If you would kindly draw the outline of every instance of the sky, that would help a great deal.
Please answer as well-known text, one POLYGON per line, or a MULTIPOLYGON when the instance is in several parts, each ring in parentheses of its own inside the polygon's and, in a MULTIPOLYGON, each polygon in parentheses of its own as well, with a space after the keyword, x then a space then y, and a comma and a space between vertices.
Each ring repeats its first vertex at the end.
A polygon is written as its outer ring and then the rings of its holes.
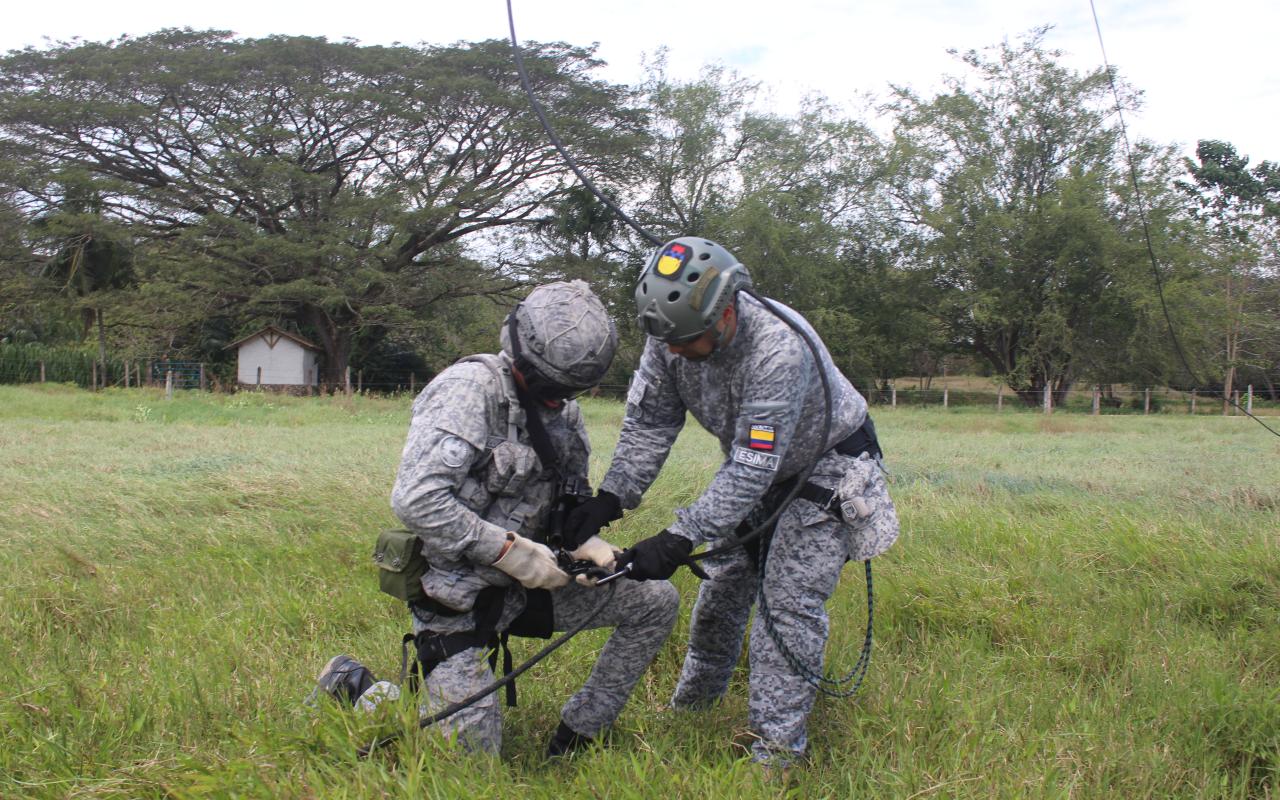
MULTIPOLYGON (((761 105, 779 113, 792 113, 805 95, 817 93, 854 112, 871 99, 886 97, 890 84, 909 86, 924 95, 941 89, 940 76, 964 71, 947 49, 978 49, 1016 38, 1037 26, 1052 25, 1045 44, 1065 52, 1064 63, 1080 71, 1101 67, 1102 57, 1088 0, 884 0, 874 3, 851 0, 631 0, 512 0, 519 39, 584 44, 598 43, 598 55, 608 63, 601 76, 632 84, 644 75, 642 64, 662 46, 668 49, 668 76, 678 79, 694 78, 705 64, 720 64, 762 84, 761 105)), ((1193 153, 1197 139, 1226 139, 1255 161, 1280 159, 1280 137, 1272 133, 1280 118, 1280 60, 1275 58, 1275 32, 1280 29, 1280 3, 1271 0, 1095 0, 1109 61, 1145 98, 1139 114, 1125 117, 1131 133, 1193 153)), ((64 0, 52 7, 22 4, 10 8, 0 29, 0 49, 9 50, 77 37, 94 42, 171 27, 218 28, 247 37, 281 34, 352 38, 366 44, 440 44, 508 37, 505 0, 370 0, 364 3, 222 0, 199 3, 64 0)))

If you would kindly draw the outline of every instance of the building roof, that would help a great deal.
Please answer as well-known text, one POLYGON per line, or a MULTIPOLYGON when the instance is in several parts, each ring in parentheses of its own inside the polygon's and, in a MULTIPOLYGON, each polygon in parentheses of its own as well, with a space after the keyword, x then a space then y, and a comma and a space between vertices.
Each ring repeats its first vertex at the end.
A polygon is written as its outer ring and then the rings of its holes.
POLYGON ((225 346, 224 349, 235 348, 257 337, 267 338, 270 345, 274 346, 273 337, 287 339, 305 348, 319 352, 323 352, 320 347, 297 335, 282 330, 271 324, 257 331, 233 342, 225 346))

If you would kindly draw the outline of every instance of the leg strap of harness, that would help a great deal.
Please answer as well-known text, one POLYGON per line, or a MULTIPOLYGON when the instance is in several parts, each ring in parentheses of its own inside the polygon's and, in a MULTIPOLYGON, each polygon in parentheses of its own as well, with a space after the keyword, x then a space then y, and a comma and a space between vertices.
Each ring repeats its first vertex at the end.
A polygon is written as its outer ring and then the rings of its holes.
MULTIPOLYGON (((451 633, 440 633, 424 631, 416 635, 407 634, 402 644, 402 658, 407 658, 407 643, 410 639, 415 643, 418 661, 415 670, 415 678, 424 681, 433 670, 447 659, 466 650, 478 647, 490 649, 489 666, 496 674, 499 649, 502 653, 503 674, 509 674, 513 668, 513 659, 510 651, 506 632, 499 634, 496 629, 505 605, 505 587, 493 587, 481 593, 476 602, 475 611, 476 626, 474 630, 451 633)), ((506 705, 514 707, 517 703, 515 681, 506 685, 506 705)))

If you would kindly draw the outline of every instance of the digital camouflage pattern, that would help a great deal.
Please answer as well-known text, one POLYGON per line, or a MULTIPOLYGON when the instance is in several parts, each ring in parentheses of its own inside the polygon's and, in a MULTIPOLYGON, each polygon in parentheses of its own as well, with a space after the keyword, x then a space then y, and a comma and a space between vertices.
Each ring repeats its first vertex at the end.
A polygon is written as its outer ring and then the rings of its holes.
MULTIPOLYGON (((781 516, 769 547, 764 584, 776 632, 802 664, 821 672, 829 627, 825 604, 835 589, 844 564, 852 532, 843 521, 809 501, 797 500, 781 516)), ((712 578, 702 583, 691 619, 689 647, 671 705, 678 708, 697 709, 711 705, 724 694, 741 651, 748 618, 761 587, 757 567, 744 550, 737 549, 701 562, 712 578)), ((754 760, 783 767, 803 754, 807 746, 807 718, 813 706, 816 688, 791 670, 757 613, 752 625, 748 648, 749 668, 748 726, 757 739, 752 746, 754 760)), ((832 466, 852 459, 836 455, 832 466)))
MULTIPOLYGON (((726 458, 706 491, 692 505, 678 510, 670 531, 697 544, 729 535, 773 484, 798 473, 822 453, 860 427, 867 416, 866 401, 839 372, 820 343, 823 363, 833 394, 832 425, 827 442, 819 442, 825 409, 822 386, 807 345, 792 329, 747 295, 739 295, 737 331, 730 342, 704 361, 691 361, 668 352, 664 344, 650 336, 630 386, 621 434, 601 489, 617 495, 626 509, 634 508, 656 477, 684 423, 686 410, 717 439, 726 458), (770 428, 770 447, 753 446, 753 428, 770 428)), ((818 341, 819 337, 798 313, 774 301, 818 341)))
MULTIPOLYGON (((392 508, 406 527, 422 536, 423 551, 431 565, 422 582, 428 595, 461 615, 414 614, 414 630, 447 633, 473 630, 476 595, 491 585, 509 587, 498 627, 504 630, 525 607, 525 590, 491 565, 499 556, 509 530, 539 541, 558 488, 555 474, 540 462, 524 430, 524 411, 516 400, 509 356, 502 354, 467 358, 443 371, 415 399, 410 428, 391 498, 392 508)), ((634 685, 672 629, 679 597, 669 583, 646 586, 625 581, 594 625, 616 627, 585 686, 564 705, 562 720, 580 734, 593 735, 616 718, 634 685)), ((457 654, 436 668, 426 682, 425 711, 473 693, 493 679, 482 647, 457 654)), ((566 402, 561 410, 537 409, 567 474, 586 480, 590 446, 576 402, 566 402)), ((445 728, 469 746, 496 754, 500 743, 498 699, 493 695, 451 718, 445 728)), ((570 627, 599 603, 603 591, 571 584, 551 593, 556 625, 570 627)))
MULTIPOLYGON (((731 341, 702 362, 671 354, 662 343, 650 337, 629 391, 621 436, 601 488, 618 496, 626 508, 633 508, 655 478, 683 424, 686 410, 719 440, 725 459, 706 491, 692 505, 678 510, 669 530, 696 543, 724 544, 772 486, 793 476, 818 459, 810 482, 833 489, 858 460, 829 450, 864 424, 867 408, 865 400, 833 365, 823 346, 821 363, 833 391, 832 425, 826 442, 819 441, 825 408, 822 385, 809 347, 792 329, 749 296, 738 295, 738 327, 731 341)), ((689 647, 672 705, 687 708, 700 708, 722 697, 739 654, 751 608, 761 590, 767 594, 777 633, 801 662, 820 672, 829 629, 825 606, 854 547, 855 532, 836 513, 799 499, 780 516, 770 546, 763 586, 747 552, 738 549, 702 562, 711 577, 702 583, 691 621, 689 647)), ((783 766, 805 751, 807 743, 806 721, 817 690, 789 667, 757 617, 750 641, 749 725, 758 739, 752 750, 755 760, 783 766)), ((775 303, 818 341, 817 335, 797 312, 775 303)))
MULTIPOLYGON (((645 582, 619 581, 612 602, 591 622, 591 628, 614 627, 614 631, 606 642, 586 683, 562 707, 561 720, 578 734, 593 738, 616 719, 633 689, 673 627, 678 612, 679 594, 669 582, 645 582)), ((488 649, 478 647, 463 651, 442 662, 431 672, 421 692, 420 714, 425 717, 478 691, 494 678, 487 663, 488 649)), ((473 705, 440 722, 438 728, 444 736, 455 737, 467 750, 498 755, 501 745, 501 714, 500 693, 492 693, 473 705)), ((595 610, 606 590, 572 584, 552 592, 555 631, 567 631, 595 610)), ((415 632, 424 628, 421 622, 415 620, 415 632)))
MULTIPOLYGON (((539 372, 563 386, 581 390, 596 385, 603 377, 612 361, 617 345, 616 330, 603 304, 583 280, 540 285, 514 309, 521 353, 539 372)), ((509 356, 515 357, 505 325, 500 334, 503 351, 509 356)))
POLYGON ((899 525, 895 509, 888 492, 882 468, 878 462, 868 454, 862 454, 849 468, 836 486, 840 501, 841 515, 851 530, 850 559, 858 561, 867 560, 887 551, 898 538, 899 525))

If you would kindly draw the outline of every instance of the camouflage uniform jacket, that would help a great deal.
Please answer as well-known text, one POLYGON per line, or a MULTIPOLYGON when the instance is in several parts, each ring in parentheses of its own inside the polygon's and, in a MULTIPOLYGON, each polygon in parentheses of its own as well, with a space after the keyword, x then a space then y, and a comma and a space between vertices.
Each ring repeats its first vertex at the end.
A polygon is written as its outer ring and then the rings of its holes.
POLYGON ((772 302, 807 330, 819 346, 833 396, 832 423, 827 442, 819 443, 825 410, 823 387, 807 344, 794 330, 749 296, 740 294, 737 301, 737 328, 733 338, 704 361, 692 361, 669 352, 661 341, 649 338, 629 390, 621 434, 609 469, 599 488, 619 496, 624 508, 634 508, 658 473, 684 423, 686 411, 719 440, 725 459, 706 491, 694 503, 676 511, 676 520, 668 530, 698 543, 724 536, 734 530, 773 484, 792 477, 862 425, 867 413, 866 401, 839 371, 810 325, 796 311, 772 302))
MULTIPOLYGON (((518 590, 508 593, 508 618, 523 608, 523 593, 508 575, 490 566, 498 558, 509 530, 538 541, 559 487, 554 472, 540 462, 525 430, 525 412, 516 398, 509 357, 503 354, 474 356, 450 366, 427 385, 414 401, 411 424, 391 498, 392 509, 405 526, 420 535, 430 568, 422 582, 427 595, 455 611, 470 611, 479 592, 490 585, 513 586, 518 590)), ((577 475, 586 481, 590 446, 577 403, 567 402, 560 410, 538 409, 566 475, 577 475)), ((446 629, 466 629, 467 618, 449 618, 446 629)))

